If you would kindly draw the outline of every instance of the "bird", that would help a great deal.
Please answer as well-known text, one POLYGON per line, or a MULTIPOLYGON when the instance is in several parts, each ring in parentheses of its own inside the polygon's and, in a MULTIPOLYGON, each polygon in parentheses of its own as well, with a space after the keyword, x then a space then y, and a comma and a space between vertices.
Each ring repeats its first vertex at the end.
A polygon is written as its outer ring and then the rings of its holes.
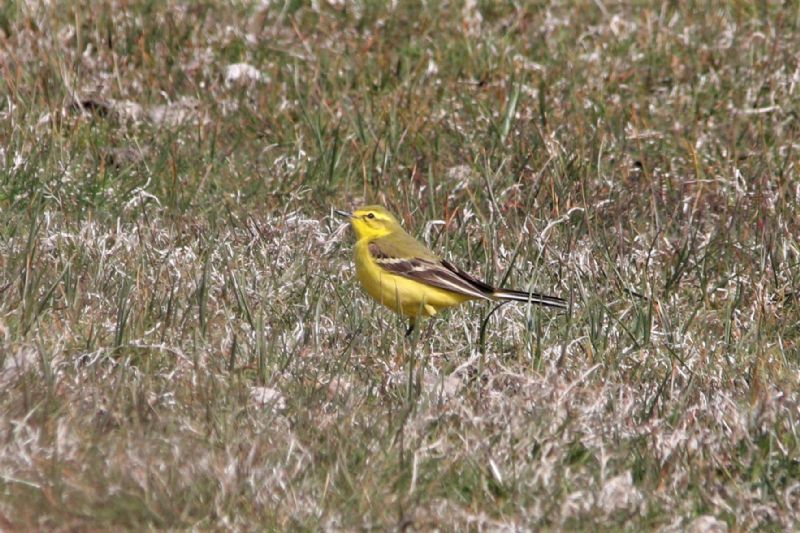
POLYGON ((356 235, 356 240, 353 250, 357 277, 366 293, 380 304, 409 319, 409 325, 405 335, 411 334, 419 317, 432 317, 442 310, 472 300, 524 302, 561 310, 569 308, 567 302, 562 298, 525 291, 495 287, 475 277, 440 257, 405 231, 394 216, 384 206, 370 205, 352 211, 334 210, 336 214, 348 219, 356 235))

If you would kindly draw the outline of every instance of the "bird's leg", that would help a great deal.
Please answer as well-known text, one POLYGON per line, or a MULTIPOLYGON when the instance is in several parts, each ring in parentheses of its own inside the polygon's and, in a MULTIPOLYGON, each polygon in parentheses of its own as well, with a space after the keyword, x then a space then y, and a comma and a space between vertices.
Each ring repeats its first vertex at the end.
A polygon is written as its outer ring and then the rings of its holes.
POLYGON ((427 322, 429 322, 428 326, 425 331, 424 338, 428 339, 432 337, 433 325, 434 320, 430 320, 427 322))
MULTIPOLYGON (((402 368, 406 359, 405 354, 405 342, 399 344, 399 352, 395 356, 394 362, 396 367, 402 368)), ((415 318, 412 316, 409 320, 409 323, 405 333, 405 338, 407 342, 411 342, 413 344, 412 334, 414 333, 416 322, 415 318)))

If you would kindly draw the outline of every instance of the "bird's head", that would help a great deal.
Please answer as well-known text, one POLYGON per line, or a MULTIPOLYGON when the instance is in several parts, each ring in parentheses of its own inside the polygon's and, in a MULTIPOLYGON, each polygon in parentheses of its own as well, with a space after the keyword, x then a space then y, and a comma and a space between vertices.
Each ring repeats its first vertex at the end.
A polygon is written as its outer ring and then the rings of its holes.
POLYGON ((364 238, 374 239, 391 233, 397 228, 399 228, 399 224, 396 218, 384 208, 376 205, 372 205, 359 208, 352 212, 336 210, 337 214, 349 218, 358 239, 360 240, 364 238))

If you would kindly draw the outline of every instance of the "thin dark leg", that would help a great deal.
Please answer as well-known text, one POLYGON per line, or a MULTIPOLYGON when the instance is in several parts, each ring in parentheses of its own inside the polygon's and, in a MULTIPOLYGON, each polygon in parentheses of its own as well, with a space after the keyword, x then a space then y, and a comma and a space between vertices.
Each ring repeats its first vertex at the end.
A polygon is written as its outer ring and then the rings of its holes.
POLYGON ((434 325, 434 320, 429 320, 428 322, 428 326, 426 329, 424 336, 426 338, 431 338, 434 325))

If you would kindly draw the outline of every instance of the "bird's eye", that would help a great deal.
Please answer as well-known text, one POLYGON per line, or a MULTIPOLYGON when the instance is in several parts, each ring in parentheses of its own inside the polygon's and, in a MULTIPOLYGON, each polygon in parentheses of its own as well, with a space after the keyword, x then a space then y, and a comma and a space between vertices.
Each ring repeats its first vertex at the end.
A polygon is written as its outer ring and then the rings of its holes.
POLYGON ((365 216, 370 219, 374 219, 375 217, 376 216, 372 213, 369 213, 365 216))

